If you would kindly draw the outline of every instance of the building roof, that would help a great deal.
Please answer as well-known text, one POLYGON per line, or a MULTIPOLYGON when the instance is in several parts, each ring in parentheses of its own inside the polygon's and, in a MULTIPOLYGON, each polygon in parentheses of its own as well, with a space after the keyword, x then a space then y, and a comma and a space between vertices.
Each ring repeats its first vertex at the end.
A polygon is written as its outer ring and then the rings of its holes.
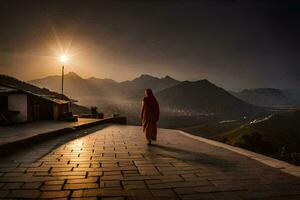
POLYGON ((57 104, 65 104, 70 102, 71 101, 67 96, 63 95, 63 100, 61 94, 51 91, 45 88, 40 88, 36 86, 18 80, 12 77, 4 75, 0 75, 0 93, 10 93, 21 92, 33 95, 47 100, 57 104))
POLYGON ((53 96, 49 95, 41 95, 30 92, 31 91, 20 90, 0 85, 0 94, 3 93, 24 93, 39 97, 57 104, 66 104, 70 102, 70 100, 67 100, 59 99, 53 96))
POLYGON ((1 86, 0 84, 0 93, 7 93, 16 92, 19 90, 16 89, 4 86, 1 86))
POLYGON ((54 98, 52 98, 40 96, 40 97, 50 101, 57 104, 66 104, 70 102, 70 101, 60 99, 54 98))
MULTIPOLYGON (((40 88, 36 86, 30 84, 19 80, 15 78, 9 76, 3 75, 0 74, 0 86, 7 87, 18 90, 34 94, 34 95, 45 96, 51 96, 52 98, 61 99, 61 94, 51 91, 48 89, 44 88, 40 88)), ((63 99, 64 100, 69 101, 70 99, 66 96, 64 94, 63 99)))

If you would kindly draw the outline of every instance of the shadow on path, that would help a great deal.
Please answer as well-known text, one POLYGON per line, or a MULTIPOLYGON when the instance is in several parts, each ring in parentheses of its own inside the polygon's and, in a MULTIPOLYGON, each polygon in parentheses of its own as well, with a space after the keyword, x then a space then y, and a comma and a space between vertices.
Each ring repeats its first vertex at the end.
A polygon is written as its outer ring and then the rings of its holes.
POLYGON ((179 148, 157 144, 152 144, 149 148, 149 152, 164 156, 165 155, 172 157, 188 162, 196 164, 200 164, 205 165, 209 167, 221 168, 224 170, 231 170, 237 166, 237 163, 230 161, 224 159, 219 157, 211 156, 207 154, 194 151, 191 151, 179 148))

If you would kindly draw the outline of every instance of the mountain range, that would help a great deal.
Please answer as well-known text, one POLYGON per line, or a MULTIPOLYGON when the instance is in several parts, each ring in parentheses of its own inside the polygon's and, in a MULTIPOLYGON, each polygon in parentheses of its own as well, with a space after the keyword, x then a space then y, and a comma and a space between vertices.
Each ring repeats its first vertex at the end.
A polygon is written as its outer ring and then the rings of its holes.
POLYGON ((254 105, 261 106, 269 107, 294 106, 299 106, 300 104, 300 90, 293 89, 287 90, 287 89, 265 88, 256 88, 252 89, 245 89, 239 92, 231 92, 231 94, 242 100, 246 101, 254 105))
MULTIPOLYGON (((148 75, 142 75, 130 81, 117 82, 110 79, 99 79, 94 77, 85 79, 70 71, 64 78, 65 85, 64 90, 66 95, 78 100, 82 104, 87 106, 96 105, 105 113, 116 112, 124 113, 127 116, 135 116, 136 121, 138 115, 145 88, 152 88, 161 106, 161 109, 165 116, 213 116, 221 119, 250 117, 263 113, 264 109, 250 104, 237 98, 225 90, 215 85, 207 80, 193 81, 179 81, 167 76, 159 78, 148 75)), ((38 86, 47 88, 59 92, 61 89, 61 76, 47 76, 49 77, 30 81, 30 83, 38 86)))
MULTIPOLYGON (((168 76, 160 79, 149 75, 142 75, 134 80, 121 82, 117 82, 111 79, 101 79, 93 77, 84 79, 75 73, 71 72, 64 76, 64 89, 65 93, 69 96, 74 97, 81 99, 82 96, 88 97, 89 96, 101 95, 103 97, 113 97, 122 95, 124 97, 134 97, 133 93, 129 92, 144 90, 146 88, 152 88, 155 92, 175 85, 180 82, 168 76)), ((44 78, 29 81, 31 84, 39 86, 39 87, 48 88, 55 91, 61 91, 61 76, 49 76, 44 78)))
POLYGON ((283 93, 280 89, 268 88, 258 88, 256 89, 247 89, 240 91, 242 92, 231 93, 235 96, 243 100, 255 105, 262 106, 274 106, 291 105, 291 101, 283 93))
MULTIPOLYGON (((84 102, 96 96, 100 95, 104 98, 117 99, 121 96, 124 99, 135 99, 142 98, 144 88, 151 88, 155 92, 159 92, 177 85, 182 82, 175 79, 169 76, 159 78, 144 74, 134 79, 129 81, 117 82, 111 79, 101 79, 93 77, 85 79, 73 72, 71 72, 65 75, 65 85, 64 90, 67 95, 73 98, 76 98, 84 102)), ((230 91, 231 94, 239 99, 254 105, 267 107, 280 106, 300 106, 300 90, 293 89, 287 90, 288 89, 264 88, 255 88, 253 89, 245 89, 239 92, 230 91)), ((58 92, 61 91, 61 76, 49 76, 47 77, 33 80, 28 82, 37 86, 47 88, 58 92)))

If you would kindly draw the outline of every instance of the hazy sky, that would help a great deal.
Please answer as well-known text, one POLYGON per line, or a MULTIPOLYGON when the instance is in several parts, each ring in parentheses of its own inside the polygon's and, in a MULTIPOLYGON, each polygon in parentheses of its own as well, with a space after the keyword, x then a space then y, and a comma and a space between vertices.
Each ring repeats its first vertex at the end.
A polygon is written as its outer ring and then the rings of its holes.
POLYGON ((25 0, 0 0, 0 73, 11 75, 24 80, 28 80, 61 73, 60 63, 57 57, 64 52, 71 57, 66 66, 66 71, 73 71, 84 77, 112 78, 119 81, 131 79, 145 73, 160 77, 169 75, 180 80, 196 80, 206 78, 220 86, 230 89, 261 87, 300 88, 300 3, 290 3, 294 1, 249 1, 245 0, 237 1, 214 0, 200 1, 99 1, 86 0, 82 1, 70 0, 33 1, 25 0))

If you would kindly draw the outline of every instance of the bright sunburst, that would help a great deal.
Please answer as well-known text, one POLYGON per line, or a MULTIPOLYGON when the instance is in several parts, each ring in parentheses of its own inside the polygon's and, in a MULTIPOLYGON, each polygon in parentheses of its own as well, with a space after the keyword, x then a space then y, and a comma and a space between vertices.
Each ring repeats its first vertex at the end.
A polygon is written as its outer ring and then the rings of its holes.
POLYGON ((66 63, 68 60, 68 56, 64 54, 60 56, 60 60, 62 63, 66 63))

